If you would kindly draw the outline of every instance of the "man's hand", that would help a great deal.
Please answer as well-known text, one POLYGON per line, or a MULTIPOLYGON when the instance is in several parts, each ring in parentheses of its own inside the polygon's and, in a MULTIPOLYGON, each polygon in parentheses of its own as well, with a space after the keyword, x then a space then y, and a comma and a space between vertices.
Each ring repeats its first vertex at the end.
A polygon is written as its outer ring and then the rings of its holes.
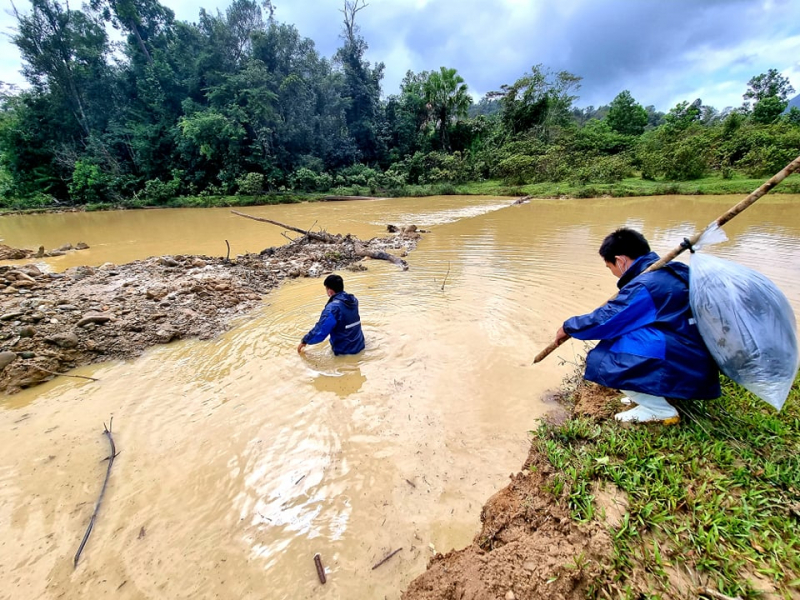
POLYGON ((560 327, 556 333, 556 340, 555 338, 556 343, 559 343, 569 338, 569 335, 565 333, 563 327, 564 326, 560 327))
POLYGON ((302 354, 304 350, 304 349, 307 345, 308 344, 302 342, 297 346, 297 350, 298 354, 302 354))

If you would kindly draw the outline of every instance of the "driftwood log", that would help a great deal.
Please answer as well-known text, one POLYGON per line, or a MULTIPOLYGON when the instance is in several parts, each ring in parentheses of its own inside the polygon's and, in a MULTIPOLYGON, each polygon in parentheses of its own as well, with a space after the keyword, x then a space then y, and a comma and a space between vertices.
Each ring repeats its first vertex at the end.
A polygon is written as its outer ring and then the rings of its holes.
MULTIPOLYGON (((343 236, 331 234, 323 231, 319 232, 314 232, 309 230, 305 230, 269 219, 254 216, 232 210, 231 212, 235 215, 261 222, 272 224, 294 232, 299 233, 311 239, 324 243, 333 244, 340 243, 344 240, 343 236)), ((354 246, 354 252, 356 256, 389 261, 405 270, 409 269, 406 261, 394 255, 384 251, 368 249, 362 242, 355 241, 354 246)))
POLYGON ((97 500, 87 528, 73 561, 73 567, 76 567, 80 558, 82 552, 93 529, 108 483, 112 466, 115 458, 117 454, 115 444, 112 436, 111 429, 113 425, 113 416, 108 427, 104 426, 104 434, 108 438, 110 446, 110 454, 108 458, 108 464, 105 478, 99 496, 97 500))

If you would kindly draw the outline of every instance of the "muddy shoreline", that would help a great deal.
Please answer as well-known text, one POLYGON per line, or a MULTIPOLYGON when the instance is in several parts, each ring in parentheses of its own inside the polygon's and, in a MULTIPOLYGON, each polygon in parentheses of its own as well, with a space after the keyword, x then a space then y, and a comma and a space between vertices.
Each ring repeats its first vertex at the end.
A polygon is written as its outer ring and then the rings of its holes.
POLYGON ((153 257, 120 265, 107 263, 98 267, 78 266, 61 273, 46 273, 34 263, 0 266, 0 393, 12 394, 87 364, 134 358, 152 346, 186 338, 210 339, 227 329, 233 319, 246 313, 260 304, 264 296, 286 279, 321 276, 339 270, 364 270, 365 252, 398 259, 414 249, 420 236, 414 229, 399 229, 395 235, 363 242, 351 236, 331 236, 334 243, 326 243, 308 236, 301 237, 283 246, 268 248, 257 254, 240 255, 232 259, 198 255, 153 257))

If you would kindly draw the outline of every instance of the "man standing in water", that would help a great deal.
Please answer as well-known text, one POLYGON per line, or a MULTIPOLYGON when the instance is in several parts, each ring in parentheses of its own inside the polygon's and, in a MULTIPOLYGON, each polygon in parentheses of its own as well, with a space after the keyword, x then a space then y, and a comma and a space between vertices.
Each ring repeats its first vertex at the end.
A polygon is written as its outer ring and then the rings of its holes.
POLYGON ((356 354, 362 351, 365 347, 365 342, 361 326, 358 308, 358 301, 356 297, 344 291, 344 283, 341 276, 333 274, 324 279, 324 285, 329 299, 317 323, 303 338, 297 349, 298 353, 302 353, 307 344, 318 344, 330 335, 330 342, 335 355, 356 354))
POLYGON ((701 338, 689 305, 688 268, 685 264, 672 261, 657 271, 642 273, 659 259, 640 232, 622 227, 606 237, 599 250, 607 268, 618 278, 619 295, 590 314, 569 318, 557 332, 556 338, 559 342, 568 335, 580 340, 600 340, 597 346, 587 354, 585 378, 607 387, 621 390, 637 407, 614 415, 617 421, 678 423, 679 413, 666 399, 713 399, 721 395, 717 366, 701 338))

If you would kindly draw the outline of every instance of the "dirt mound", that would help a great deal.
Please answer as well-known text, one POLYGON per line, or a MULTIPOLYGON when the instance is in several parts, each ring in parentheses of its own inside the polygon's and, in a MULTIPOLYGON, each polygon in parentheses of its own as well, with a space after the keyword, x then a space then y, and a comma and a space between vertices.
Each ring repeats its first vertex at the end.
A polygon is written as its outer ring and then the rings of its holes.
POLYGON ((384 258, 388 250, 406 253, 415 247, 416 239, 398 236, 362 242, 350 236, 337 236, 337 243, 325 243, 304 236, 287 245, 229 259, 204 256, 172 256, 156 257, 121 265, 106 264, 99 267, 77 267, 60 274, 44 273, 34 265, 0 267, 0 392, 13 393, 83 364, 135 357, 151 346, 189 337, 208 339, 225 330, 232 319, 259 304, 263 295, 286 278, 315 277, 341 269, 364 270, 360 261, 366 256, 384 258))
POLYGON ((511 476, 511 483, 488 500, 481 513, 482 529, 470 546, 465 549, 437 555, 432 558, 425 573, 413 581, 402 596, 403 600, 478 600, 583 599, 604 582, 612 546, 608 529, 596 522, 584 525, 573 522, 565 508, 568 500, 562 493, 556 502, 554 472, 547 461, 532 450, 522 472, 511 476))

